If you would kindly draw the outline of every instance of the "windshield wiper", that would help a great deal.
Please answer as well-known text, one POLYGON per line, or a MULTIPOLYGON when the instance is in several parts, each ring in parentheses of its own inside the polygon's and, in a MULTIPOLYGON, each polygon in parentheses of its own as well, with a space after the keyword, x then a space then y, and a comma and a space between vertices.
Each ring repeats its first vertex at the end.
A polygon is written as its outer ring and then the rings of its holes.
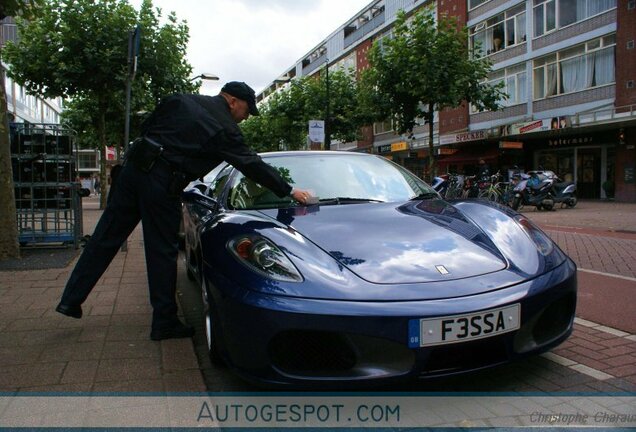
POLYGON ((424 192, 412 198, 411 197, 411 201, 416 200, 422 200, 435 198, 439 198, 439 197, 438 193, 434 192, 424 192))
POLYGON ((318 200, 321 205, 337 204, 338 205, 342 204, 361 203, 365 203, 372 202, 381 203, 385 201, 375 199, 365 198, 341 197, 334 197, 332 198, 325 198, 318 200))

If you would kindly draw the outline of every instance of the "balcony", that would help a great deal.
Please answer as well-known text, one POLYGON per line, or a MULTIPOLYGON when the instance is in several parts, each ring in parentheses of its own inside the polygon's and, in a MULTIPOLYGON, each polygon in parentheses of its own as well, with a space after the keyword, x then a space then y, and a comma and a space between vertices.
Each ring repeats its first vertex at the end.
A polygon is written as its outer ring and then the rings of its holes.
POLYGON ((348 47, 373 31, 380 26, 385 23, 385 12, 383 9, 382 11, 364 23, 364 24, 345 36, 344 41, 344 48, 348 47))
POLYGON ((303 66, 302 73, 303 71, 303 76, 305 76, 309 75, 321 66, 325 64, 326 62, 327 57, 326 53, 325 53, 316 58, 308 64, 303 66))

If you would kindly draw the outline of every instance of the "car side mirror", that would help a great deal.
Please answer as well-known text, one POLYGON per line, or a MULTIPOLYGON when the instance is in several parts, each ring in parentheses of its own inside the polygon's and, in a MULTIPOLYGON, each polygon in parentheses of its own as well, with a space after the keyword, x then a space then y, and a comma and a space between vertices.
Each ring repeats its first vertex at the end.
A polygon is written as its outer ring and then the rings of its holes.
POLYGON ((218 207, 218 202, 215 198, 205 195, 197 188, 192 188, 194 189, 189 189, 182 192, 181 197, 183 202, 186 203, 196 204, 201 206, 210 210, 216 210, 218 207))
POLYGON ((81 198, 90 196, 90 189, 86 188, 80 188, 78 192, 79 197, 81 197, 81 198))

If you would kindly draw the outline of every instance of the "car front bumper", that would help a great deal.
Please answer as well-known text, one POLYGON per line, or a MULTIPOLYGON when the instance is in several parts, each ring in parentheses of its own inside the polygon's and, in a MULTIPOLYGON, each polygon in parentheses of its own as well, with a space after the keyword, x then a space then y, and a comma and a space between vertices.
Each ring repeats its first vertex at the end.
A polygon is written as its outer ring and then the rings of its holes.
POLYGON ((229 366, 251 381, 273 384, 340 388, 394 380, 448 376, 495 366, 549 350, 562 342, 571 334, 575 312, 577 284, 575 264, 568 258, 563 264, 538 277, 513 286, 477 295, 439 300, 392 302, 360 302, 334 301, 267 295, 233 285, 219 277, 212 279, 214 301, 223 336, 223 354, 229 366), (480 340, 409 349, 409 320, 467 314, 517 304, 521 306, 520 329, 480 340), (231 292, 217 288, 231 286, 231 292))

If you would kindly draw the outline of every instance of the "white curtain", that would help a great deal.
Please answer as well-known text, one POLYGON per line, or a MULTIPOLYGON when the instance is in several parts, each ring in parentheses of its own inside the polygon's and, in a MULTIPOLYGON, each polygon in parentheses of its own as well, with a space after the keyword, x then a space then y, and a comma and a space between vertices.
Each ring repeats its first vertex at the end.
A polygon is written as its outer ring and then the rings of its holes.
POLYGON ((518 79, 517 84, 519 97, 517 102, 519 103, 526 102, 527 100, 527 85, 526 72, 522 72, 524 73, 519 73, 517 76, 518 79))
POLYGON ((602 50, 595 53, 594 71, 595 85, 602 85, 614 82, 615 78, 614 46, 602 50))
POLYGON ((517 92, 515 76, 508 76, 506 80, 506 90, 509 97, 508 98, 505 103, 505 105, 510 106, 518 103, 517 96, 517 92))
POLYGON ((558 4, 559 10, 559 26, 562 27, 569 25, 582 20, 586 18, 587 10, 587 0, 560 0, 558 4))
POLYGON ((557 64, 548 64, 547 67, 547 81, 546 96, 551 96, 557 94, 557 64))
POLYGON ((616 6, 616 0, 588 0, 588 16, 592 16, 600 13, 616 6))
POLYGON ((586 67, 587 65, 586 56, 578 56, 561 62, 562 81, 563 89, 565 93, 582 90, 587 88, 586 78, 587 72, 586 67))
POLYGON ((525 41, 526 39, 526 18, 525 20, 526 14, 524 13, 519 15, 516 18, 516 38, 515 42, 517 43, 521 43, 525 41))

